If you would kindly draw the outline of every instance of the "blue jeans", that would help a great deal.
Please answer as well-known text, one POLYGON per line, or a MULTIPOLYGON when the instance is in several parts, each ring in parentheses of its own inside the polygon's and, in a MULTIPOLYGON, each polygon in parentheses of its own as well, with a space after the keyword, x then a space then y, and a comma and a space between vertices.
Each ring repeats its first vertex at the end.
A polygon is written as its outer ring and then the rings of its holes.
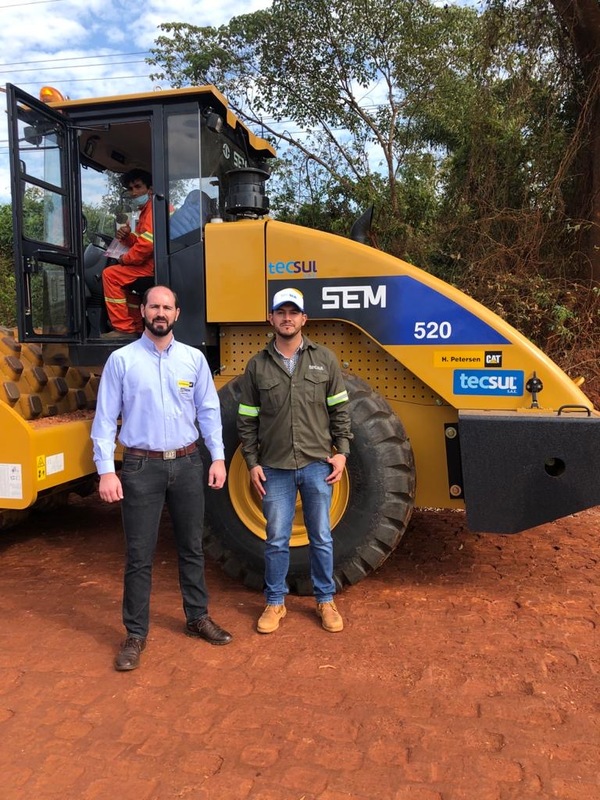
POLYGON ((186 622, 195 620, 207 614, 208 597, 204 573, 204 556, 202 546, 204 507, 203 468, 201 455, 197 452, 172 460, 153 459, 125 454, 120 477, 123 487, 122 516, 126 547, 126 561, 124 577, 123 622, 129 636, 144 638, 148 635, 152 568, 162 510, 166 501, 172 522, 178 555, 179 580, 186 622))
POLYGON ((304 520, 309 540, 310 570, 314 593, 317 602, 330 602, 336 592, 333 577, 333 544, 330 527, 330 511, 332 487, 324 481, 331 474, 331 467, 327 462, 318 461, 296 470, 287 470, 263 467, 266 478, 264 486, 266 493, 262 500, 262 508, 267 522, 265 556, 265 596, 268 605, 281 605, 288 591, 286 580, 289 567, 289 546, 298 490, 302 501, 304 520))

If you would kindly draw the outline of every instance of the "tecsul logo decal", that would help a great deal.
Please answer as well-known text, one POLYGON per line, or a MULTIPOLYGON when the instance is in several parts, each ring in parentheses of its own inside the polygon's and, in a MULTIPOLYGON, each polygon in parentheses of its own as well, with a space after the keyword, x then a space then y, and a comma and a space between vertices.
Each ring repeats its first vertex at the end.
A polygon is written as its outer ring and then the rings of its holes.
POLYGON ((493 371, 489 370, 455 370, 453 377, 453 389, 455 395, 517 396, 523 395, 524 377, 523 371, 505 371, 497 370, 493 371))

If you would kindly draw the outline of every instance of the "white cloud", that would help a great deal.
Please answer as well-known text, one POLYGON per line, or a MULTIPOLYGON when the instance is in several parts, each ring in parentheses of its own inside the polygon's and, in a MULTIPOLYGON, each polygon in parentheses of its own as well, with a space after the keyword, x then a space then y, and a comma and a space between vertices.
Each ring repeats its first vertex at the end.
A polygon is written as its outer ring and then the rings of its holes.
MULTIPOLYGON (((11 82, 36 97, 43 85, 52 85, 73 99, 145 91, 153 89, 149 76, 151 69, 143 59, 160 34, 159 25, 168 22, 187 22, 194 25, 215 26, 227 23, 232 17, 268 7, 272 0, 226 0, 218 4, 211 0, 146 0, 142 3, 126 0, 0 0, 0 87, 11 82)), ((5 122, 0 132, 0 203, 10 202, 7 129, 5 122)), ((0 116, 5 120, 5 95, 0 92, 0 116)))

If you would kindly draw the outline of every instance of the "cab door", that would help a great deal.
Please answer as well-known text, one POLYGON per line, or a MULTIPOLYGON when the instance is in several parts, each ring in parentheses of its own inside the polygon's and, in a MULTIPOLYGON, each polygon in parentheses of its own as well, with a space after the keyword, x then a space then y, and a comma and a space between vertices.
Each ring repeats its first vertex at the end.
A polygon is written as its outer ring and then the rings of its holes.
POLYGON ((69 119, 9 83, 7 90, 15 262, 18 325, 20 341, 60 342, 81 341, 83 297, 78 265, 82 263, 82 219, 79 197, 77 139, 76 131, 69 123, 69 119))

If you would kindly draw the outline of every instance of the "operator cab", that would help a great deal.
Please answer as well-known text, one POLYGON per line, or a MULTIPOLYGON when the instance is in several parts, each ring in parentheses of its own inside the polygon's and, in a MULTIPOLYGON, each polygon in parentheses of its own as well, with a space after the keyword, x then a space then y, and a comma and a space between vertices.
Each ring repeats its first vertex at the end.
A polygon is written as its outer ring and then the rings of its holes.
POLYGON ((154 182, 152 199, 155 273, 152 278, 139 278, 128 285, 128 302, 139 306, 144 290, 155 283, 168 285, 177 293, 182 313, 176 329, 178 339, 208 352, 217 345, 215 328, 206 322, 204 254, 204 232, 206 224, 266 215, 269 209, 263 186, 269 175, 266 164, 275 154, 270 144, 252 133, 232 114, 224 97, 212 86, 72 101, 53 94, 49 105, 8 84, 8 98, 19 340, 68 345, 72 364, 103 363, 112 348, 126 342, 101 336, 110 330, 102 285, 102 271, 118 254, 115 237, 117 225, 126 220, 134 231, 137 212, 121 185, 121 177, 135 167, 151 173, 154 182))

